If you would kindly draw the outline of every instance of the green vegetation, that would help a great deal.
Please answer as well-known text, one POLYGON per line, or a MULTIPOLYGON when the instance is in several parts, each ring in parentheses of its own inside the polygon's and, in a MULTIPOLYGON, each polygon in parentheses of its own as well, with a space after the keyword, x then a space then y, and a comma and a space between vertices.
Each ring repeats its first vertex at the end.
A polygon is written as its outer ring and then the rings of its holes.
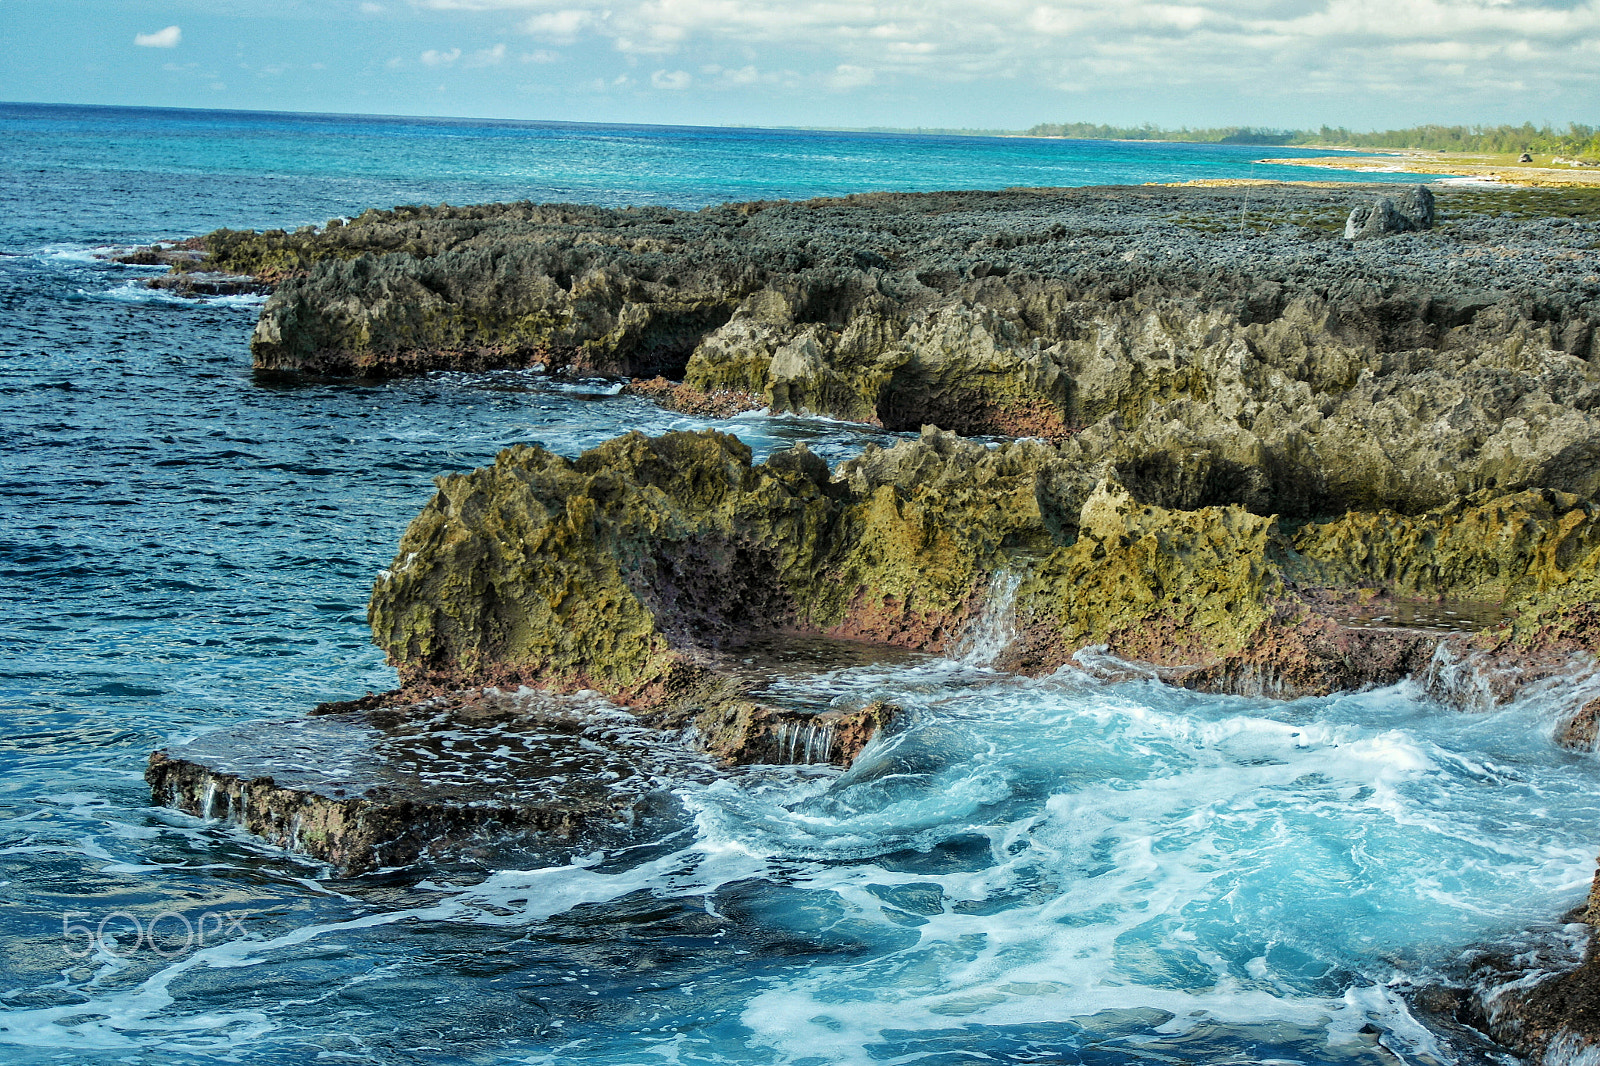
POLYGON ((1452 126, 1428 125, 1399 130, 1359 133, 1343 128, 1321 127, 1318 131, 1297 133, 1295 140, 1286 143, 1312 145, 1342 145, 1362 147, 1507 154, 1526 152, 1543 155, 1600 156, 1600 130, 1586 125, 1572 124, 1564 131, 1548 126, 1536 127, 1530 122, 1518 126, 1452 126))
POLYGON ((1467 215, 1489 214, 1518 218, 1567 218, 1585 221, 1600 221, 1600 187, 1566 187, 1561 188, 1455 189, 1439 200, 1439 216, 1442 223, 1467 215))
POLYGON ((1025 131, 1028 135, 1088 139, 1108 139, 1292 146, 1336 146, 1507 154, 1527 153, 1580 157, 1600 157, 1600 128, 1573 123, 1564 130, 1549 126, 1537 127, 1533 125, 1465 126, 1426 125, 1397 130, 1358 132, 1342 127, 1323 126, 1315 130, 1278 130, 1249 127, 1237 127, 1164 129, 1148 123, 1134 128, 1088 123, 1042 124, 1025 131))
POLYGON ((1148 123, 1137 127, 1124 127, 1080 122, 1060 124, 1038 124, 1025 131, 1029 136, 1089 139, 1164 141, 1203 143, 1286 145, 1298 143, 1292 139, 1301 135, 1299 131, 1274 130, 1262 128, 1242 127, 1164 129, 1148 123))

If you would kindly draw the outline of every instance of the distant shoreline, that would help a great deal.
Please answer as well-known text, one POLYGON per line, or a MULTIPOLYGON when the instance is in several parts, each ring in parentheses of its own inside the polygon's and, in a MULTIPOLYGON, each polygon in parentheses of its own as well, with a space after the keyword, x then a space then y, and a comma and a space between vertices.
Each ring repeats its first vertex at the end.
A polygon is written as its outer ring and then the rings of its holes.
MULTIPOLYGON (((1450 176, 1509 185, 1555 187, 1600 187, 1600 167, 1578 167, 1554 164, 1554 156, 1536 155, 1533 163, 1520 163, 1486 153, 1446 153, 1417 149, 1387 149, 1376 152, 1367 149, 1363 154, 1325 157, 1265 158, 1257 161, 1264 164, 1340 169, 1363 172, 1400 173, 1436 178, 1450 176)), ((1359 149, 1338 149, 1342 151, 1364 151, 1359 149)))

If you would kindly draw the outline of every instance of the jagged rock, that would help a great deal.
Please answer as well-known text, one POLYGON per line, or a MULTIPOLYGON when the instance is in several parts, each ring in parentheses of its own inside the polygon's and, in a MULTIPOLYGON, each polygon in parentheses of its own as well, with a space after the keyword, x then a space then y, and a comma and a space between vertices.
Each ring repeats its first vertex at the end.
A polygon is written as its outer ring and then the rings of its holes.
MULTIPOLYGON (((929 427, 918 440, 868 450, 832 472, 802 447, 752 467, 743 444, 715 433, 621 437, 570 462, 533 447, 507 450, 493 467, 441 480, 439 494, 405 534, 395 565, 375 586, 371 610, 375 636, 408 685, 537 684, 566 689, 592 687, 640 708, 707 707, 718 700, 679 694, 725 683, 704 667, 716 650, 769 634, 813 632, 937 652, 948 649, 977 612, 996 571, 1019 573, 1015 609, 1020 637, 1000 660, 1008 668, 1047 673, 1090 645, 1160 667, 1171 680, 1191 687, 1288 697, 1385 684, 1433 670, 1446 643, 1457 660, 1482 659, 1482 677, 1549 679, 1600 648, 1591 601, 1600 562, 1593 505, 1552 491, 1480 496, 1422 516, 1361 512, 1284 533, 1275 520, 1236 506, 1165 508, 1142 502, 1117 479, 1115 463, 1085 463, 1078 438, 1055 447, 1025 440, 992 448, 929 427), (1351 595, 1374 602, 1424 595, 1506 623, 1490 635, 1450 637, 1426 626, 1375 628, 1349 620, 1351 595)), ((1515 687, 1479 680, 1474 690, 1500 701, 1515 687)), ((1435 690, 1452 699, 1442 674, 1435 690)))
POLYGON ((485 698, 455 706, 419 705, 322 716, 222 730, 152 755, 146 774, 154 801, 200 817, 229 821, 272 843, 320 859, 351 875, 428 859, 463 859, 512 848, 546 850, 619 838, 654 805, 663 805, 662 793, 686 768, 672 765, 670 749, 649 743, 644 730, 571 704, 564 706, 530 695, 529 699, 485 698))
POLYGON ((899 709, 877 700, 857 709, 810 710, 769 705, 747 698, 752 685, 704 670, 699 683, 638 718, 588 696, 564 697, 523 689, 509 694, 490 688, 462 690, 419 700, 400 692, 320 707, 313 717, 220 730, 151 755, 145 775, 155 803, 236 825, 274 844, 319 859, 350 875, 415 863, 560 854, 629 842, 673 808, 670 790, 713 774, 713 764, 683 747, 681 727, 692 716, 700 746, 726 763, 820 764, 847 767, 878 732, 893 725, 899 709))
POLYGON ((1357 240, 1383 236, 1391 234, 1431 229, 1434 223, 1435 203, 1433 195, 1424 185, 1413 186, 1398 198, 1380 197, 1369 204, 1361 204, 1352 209, 1347 219, 1344 234, 1346 239, 1357 240))
POLYGON ((1358 240, 1384 236, 1395 233, 1407 232, 1413 228, 1410 223, 1400 212, 1392 200, 1385 197, 1380 197, 1370 203, 1358 205, 1351 210, 1346 222, 1344 234, 1347 240, 1358 240))
POLYGON ((762 410, 766 402, 760 397, 753 394, 729 390, 719 390, 708 393, 659 376, 653 379, 632 381, 621 389, 622 394, 641 396, 649 399, 665 409, 704 418, 729 418, 743 412, 762 410))
MULTIPOLYGON (((189 238, 184 240, 165 244, 157 243, 110 256, 111 261, 125 265, 156 266, 167 266, 172 268, 174 273, 183 273, 196 269, 207 256, 204 238, 189 238)), ((247 273, 240 270, 228 273, 247 273)))
POLYGON ((144 285, 149 288, 170 291, 184 296, 257 295, 270 291, 270 285, 251 276, 212 272, 191 271, 165 275, 147 280, 144 285))
MULTIPOLYGON (((1592 494, 1600 434, 1589 356, 1600 305, 1581 259, 1548 256, 1507 219, 1452 220, 1449 243, 1344 245, 1289 226, 1265 234, 1197 233, 1195 215, 1237 213, 1238 190, 1101 189, 872 196, 797 204, 732 205, 694 213, 521 204, 376 212, 315 235, 212 234, 213 265, 235 269, 300 264, 263 311, 253 346, 260 369, 372 374, 529 363, 643 377, 661 374, 705 394, 746 394, 776 411, 804 411, 912 430, 929 423, 964 433, 1066 439, 1112 416, 1120 443, 1129 485, 1153 485, 1176 454, 1207 453, 1180 494, 1147 498, 1183 506, 1230 503, 1301 519, 1378 506, 1423 511, 1480 488, 1550 487, 1592 494)), ((1394 201, 1393 217, 1421 229, 1433 224, 1433 194, 1415 185, 1394 201)), ((1281 211, 1329 211, 1343 193, 1281 189, 1281 211)))
MULTIPOLYGON (((1600 958, 1595 955, 1588 936, 1575 934, 1571 926, 1564 930, 1548 930, 1530 937, 1514 951, 1497 950, 1475 959, 1468 972, 1469 1019, 1472 1025, 1532 1064, 1578 1064, 1592 1061, 1600 1050, 1600 958)), ((1581 911, 1566 916, 1567 922, 1588 921, 1581 911)))
MULTIPOLYGON (((1591 751, 1595 749, 1597 739, 1600 739, 1600 697, 1586 702, 1557 734, 1557 743, 1572 750, 1591 751)), ((1600 913, 1592 913, 1590 922, 1600 918, 1600 913)), ((1594 898, 1591 894, 1591 912, 1593 912, 1594 898)))
POLYGON ((1425 185, 1417 184, 1409 187, 1395 201, 1397 209, 1409 220, 1416 230, 1429 230, 1433 228, 1435 220, 1436 200, 1431 190, 1425 185))

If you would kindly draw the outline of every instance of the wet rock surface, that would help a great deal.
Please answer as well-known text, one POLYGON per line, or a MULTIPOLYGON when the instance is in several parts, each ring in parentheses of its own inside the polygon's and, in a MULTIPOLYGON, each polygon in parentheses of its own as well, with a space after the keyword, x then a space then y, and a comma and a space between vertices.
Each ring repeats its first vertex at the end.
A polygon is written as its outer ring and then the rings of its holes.
POLYGON ((709 767, 624 714, 595 700, 558 700, 529 693, 516 698, 487 693, 476 698, 340 713, 219 731, 153 755, 146 776, 156 800, 195 815, 232 822, 272 843, 321 859, 349 874, 426 860, 459 860, 517 851, 547 851, 619 841, 654 808, 669 807, 668 786, 707 774, 709 767))
POLYGON ((1454 1018, 1532 1063, 1567 1064, 1590 1062, 1600 1050, 1600 959, 1593 955, 1592 920, 1582 908, 1563 917, 1562 924, 1532 931, 1490 948, 1469 951, 1459 987, 1449 990, 1455 1001, 1454 1018))
POLYGON ((270 292, 270 285, 250 276, 217 272, 191 271, 165 275, 150 279, 145 283, 148 288, 163 290, 186 296, 259 295, 270 292))
POLYGON ((566 697, 525 689, 510 693, 480 687, 411 702, 414 694, 392 693, 324 707, 306 718, 220 730, 152 754, 145 776, 156 802, 199 817, 232 823, 280 847, 311 856, 351 875, 418 863, 560 858, 583 849, 622 845, 655 830, 676 807, 671 790, 716 775, 718 763, 695 749, 712 746, 726 762, 847 766, 878 730, 892 724, 896 709, 877 702, 855 712, 828 706, 782 705, 746 701, 717 705, 697 723, 714 732, 701 738, 667 726, 670 716, 637 716, 589 694, 566 697))

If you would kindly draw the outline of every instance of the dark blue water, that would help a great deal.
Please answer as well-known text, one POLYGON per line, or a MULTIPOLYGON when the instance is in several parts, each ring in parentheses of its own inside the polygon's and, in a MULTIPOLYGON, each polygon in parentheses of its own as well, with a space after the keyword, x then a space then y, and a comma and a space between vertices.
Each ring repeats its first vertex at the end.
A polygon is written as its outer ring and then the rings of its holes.
MULTIPOLYGON (((916 725, 849 777, 788 767, 681 787, 682 815, 649 847, 518 869, 404 871, 352 882, 214 824, 151 807, 141 775, 149 750, 223 725, 298 715, 315 702, 393 686, 362 617, 369 586, 439 473, 483 464, 508 443, 537 440, 569 455, 625 430, 701 426, 590 383, 556 383, 535 374, 445 375, 377 385, 268 385, 247 369, 252 299, 180 300, 138 286, 152 272, 95 258, 106 245, 230 226, 290 226, 397 202, 520 198, 684 204, 870 190, 1164 180, 1248 174, 1252 149, 0 106, 0 597, 0 1062, 683 1063, 1389 1061, 1437 1051, 1399 995, 1475 942, 1556 914, 1583 895, 1599 819, 1589 760, 1555 751, 1537 701, 1478 719, 1443 712, 1403 690, 1280 705, 1059 677, 1026 684, 957 662, 860 669, 794 686, 889 694, 916 711, 916 725)), ((834 423, 746 416, 724 424, 763 454, 801 438, 835 461, 881 435, 834 423)))

